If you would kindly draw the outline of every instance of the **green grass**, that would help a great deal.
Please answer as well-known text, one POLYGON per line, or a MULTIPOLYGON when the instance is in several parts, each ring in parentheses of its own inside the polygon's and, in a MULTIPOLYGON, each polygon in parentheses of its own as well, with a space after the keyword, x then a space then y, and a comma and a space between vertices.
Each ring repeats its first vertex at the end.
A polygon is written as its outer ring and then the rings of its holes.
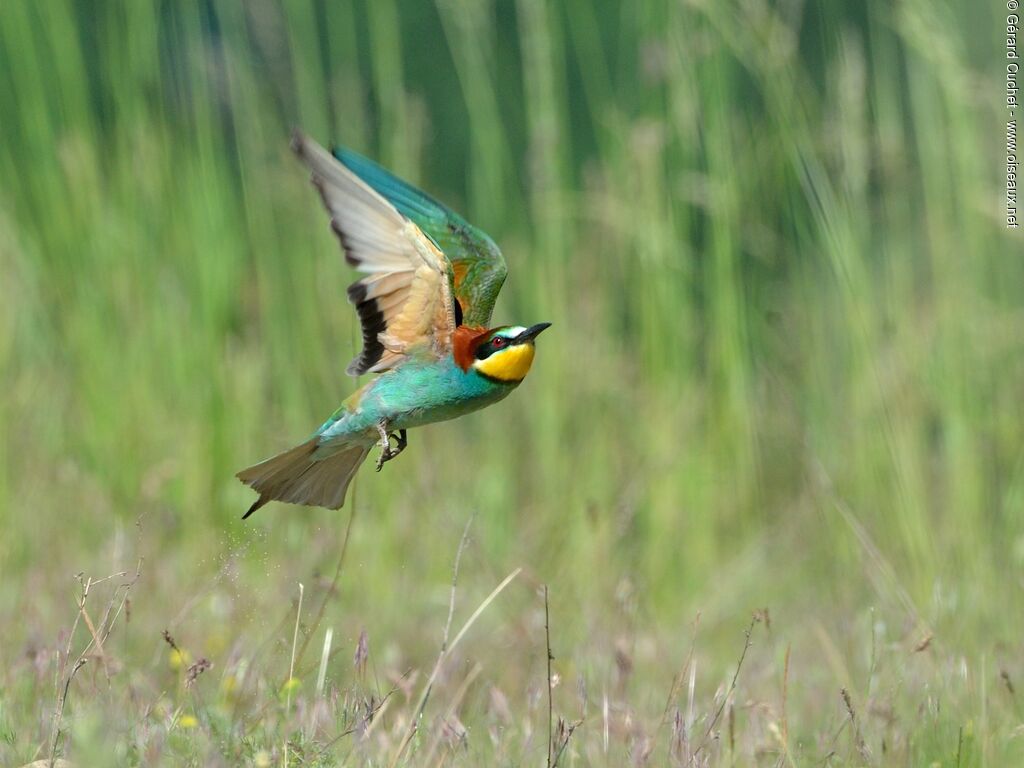
POLYGON ((96 631, 60 716, 57 754, 84 765, 543 765, 548 748, 547 668, 542 585, 549 586, 554 722, 577 723, 559 765, 1012 765, 1020 763, 1024 482, 1024 258, 1001 222, 1000 8, 924 3, 613 3, 467 0, 126 3, 8 0, 0 17, 0 674, 0 765, 49 757, 63 685, 96 631), (497 239, 511 267, 496 322, 552 321, 529 379, 509 401, 470 418, 413 432, 409 451, 378 475, 365 470, 341 513, 272 505, 242 524, 251 495, 232 474, 307 435, 356 385, 342 374, 359 336, 343 290, 351 279, 314 194, 286 142, 291 126, 370 154, 451 204, 497 239), (413 738, 410 730, 446 632, 454 558, 461 548, 451 636, 509 573, 523 569, 486 607, 442 664, 413 738), (81 581, 127 572, 93 587, 80 613, 81 581), (187 685, 187 666, 203 657, 214 665, 187 685), (333 633, 322 687, 318 681, 327 630, 333 633), (368 658, 354 662, 364 631, 368 658))

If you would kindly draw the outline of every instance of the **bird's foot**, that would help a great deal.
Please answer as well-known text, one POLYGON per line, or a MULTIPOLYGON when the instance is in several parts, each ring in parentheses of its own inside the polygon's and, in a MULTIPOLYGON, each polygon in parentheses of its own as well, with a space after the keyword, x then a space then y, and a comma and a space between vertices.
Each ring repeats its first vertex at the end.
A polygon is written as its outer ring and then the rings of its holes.
POLYGON ((380 471, 385 463, 398 456, 406 447, 408 443, 406 429, 399 430, 397 435, 388 434, 388 424, 386 420, 381 420, 377 425, 378 432, 380 435, 381 452, 378 458, 376 466, 376 471, 380 471), (390 441, 393 436, 397 444, 393 449, 391 446, 390 441))
POLYGON ((396 442, 395 453, 396 456, 406 448, 408 443, 407 432, 405 429, 400 429, 397 434, 390 435, 395 438, 396 442))

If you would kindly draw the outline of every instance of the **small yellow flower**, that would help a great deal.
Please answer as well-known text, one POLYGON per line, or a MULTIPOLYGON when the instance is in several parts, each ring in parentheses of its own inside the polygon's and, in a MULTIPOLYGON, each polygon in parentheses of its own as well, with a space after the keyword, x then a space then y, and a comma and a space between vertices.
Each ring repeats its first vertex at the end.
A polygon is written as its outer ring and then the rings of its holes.
POLYGON ((172 669, 178 670, 188 666, 191 662, 190 655, 185 651, 178 649, 171 649, 169 657, 169 662, 172 669))
POLYGON ((271 756, 266 750, 261 750, 254 755, 254 765, 258 768, 269 768, 271 765, 271 756))
POLYGON ((222 680, 220 686, 222 692, 225 696, 229 696, 234 693, 237 687, 237 678, 233 675, 227 675, 222 680))
POLYGON ((301 680, 297 678, 292 677, 283 684, 281 691, 282 696, 293 693, 301 686, 301 680))
POLYGON ((185 729, 190 729, 198 726, 198 721, 196 717, 192 715, 187 714, 181 716, 178 721, 178 727, 185 729))

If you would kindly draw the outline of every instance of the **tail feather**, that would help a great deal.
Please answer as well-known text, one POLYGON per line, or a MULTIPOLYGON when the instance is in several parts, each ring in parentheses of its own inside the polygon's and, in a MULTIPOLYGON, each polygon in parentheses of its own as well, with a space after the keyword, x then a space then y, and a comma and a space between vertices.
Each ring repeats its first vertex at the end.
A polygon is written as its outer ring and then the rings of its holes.
POLYGON ((236 475, 242 482, 259 492, 260 496, 243 516, 243 520, 271 500, 336 509, 341 508, 351 479, 368 454, 371 446, 362 443, 346 444, 326 453, 318 443, 318 438, 314 438, 280 454, 241 471, 236 475))

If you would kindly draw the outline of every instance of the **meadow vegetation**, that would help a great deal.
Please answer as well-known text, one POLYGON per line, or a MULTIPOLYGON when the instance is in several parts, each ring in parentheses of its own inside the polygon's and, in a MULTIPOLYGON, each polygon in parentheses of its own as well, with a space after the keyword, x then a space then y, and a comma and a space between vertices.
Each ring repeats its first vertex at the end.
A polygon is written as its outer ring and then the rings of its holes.
POLYGON ((1024 248, 1002 223, 1000 3, 506 0, 219 0, 99 2, 3 0, 0 26, 0 765, 65 756, 76 766, 155 765, 968 766, 1023 765, 1024 605, 1024 248), (290 128, 364 152, 452 205, 501 244, 511 271, 494 316, 497 323, 551 322, 529 379, 503 404, 459 421, 412 432, 409 450, 378 474, 365 469, 341 512, 270 505, 242 524, 252 497, 233 472, 304 438, 356 386, 343 374, 359 335, 343 290, 351 279, 305 171, 287 149, 290 128))

